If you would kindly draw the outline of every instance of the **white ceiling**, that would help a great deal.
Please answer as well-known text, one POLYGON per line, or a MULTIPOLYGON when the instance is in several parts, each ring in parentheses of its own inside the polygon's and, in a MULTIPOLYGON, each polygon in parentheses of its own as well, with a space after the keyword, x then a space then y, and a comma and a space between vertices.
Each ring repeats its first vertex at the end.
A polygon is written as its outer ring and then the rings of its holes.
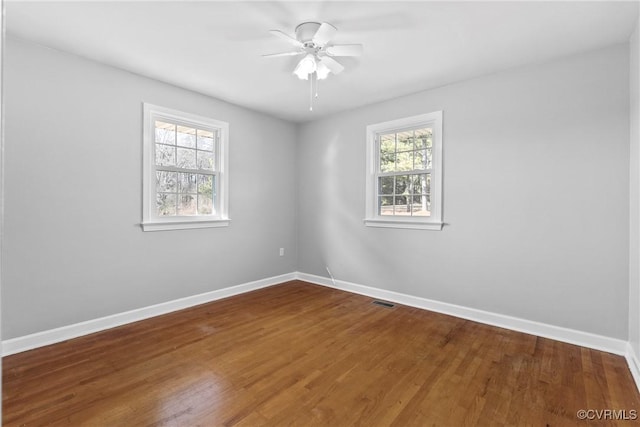
POLYGON ((272 2, 213 1, 43 2, 5 1, 7 33, 16 36, 192 90, 292 121, 307 121, 321 116, 525 64, 534 63, 627 41, 635 25, 639 2, 393 2, 272 2), (289 50, 287 43, 269 34, 269 29, 280 29, 291 34, 298 23, 308 20, 333 23, 339 30, 334 43, 363 43, 365 52, 361 58, 339 58, 347 70, 320 83, 320 97, 316 100, 313 113, 308 111, 309 82, 298 80, 292 73, 296 58, 261 58, 262 54, 289 50))

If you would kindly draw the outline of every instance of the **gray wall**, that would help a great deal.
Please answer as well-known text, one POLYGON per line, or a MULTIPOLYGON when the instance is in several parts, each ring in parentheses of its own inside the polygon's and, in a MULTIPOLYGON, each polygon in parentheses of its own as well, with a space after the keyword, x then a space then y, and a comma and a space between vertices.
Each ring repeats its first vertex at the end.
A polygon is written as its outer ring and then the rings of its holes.
POLYGON ((5 187, 6 205, 3 256, 3 340, 293 271, 324 275, 327 264, 338 279, 623 339, 627 338, 629 283, 629 175, 629 57, 626 45, 488 76, 362 108, 298 126, 172 86, 11 38, 6 45, 5 80, 5 187), (229 228, 142 233, 141 229, 141 136, 142 100, 230 122, 231 224, 229 228), (442 232, 368 228, 363 225, 365 127, 369 124, 444 109, 444 218, 447 225, 442 232), (278 257, 278 247, 286 247, 286 257, 278 257))
POLYGON ((625 44, 552 62, 499 73, 353 110, 301 126, 298 139, 298 271, 326 276, 326 264, 337 279, 627 340, 629 281, 629 73, 628 48, 625 44), (363 222, 365 207, 365 125, 438 110, 444 110, 444 220, 447 224, 442 231, 405 230, 364 227, 363 222))
POLYGON ((9 37, 6 46, 5 69, 5 179, 6 200, 2 287, 3 340, 289 272, 296 270, 295 208, 295 125, 188 91, 9 37), (155 232, 142 232, 139 226, 141 219, 142 101, 227 121, 230 125, 230 226, 226 228, 155 232), (285 257, 278 256, 279 246, 287 248, 285 257))
POLYGON ((629 252, 630 266, 629 275, 630 283, 629 306, 629 340, 636 356, 640 356, 640 109, 639 105, 640 93, 640 66, 639 62, 640 52, 640 11, 639 14, 639 21, 630 39, 629 47, 630 67, 630 239, 629 252))

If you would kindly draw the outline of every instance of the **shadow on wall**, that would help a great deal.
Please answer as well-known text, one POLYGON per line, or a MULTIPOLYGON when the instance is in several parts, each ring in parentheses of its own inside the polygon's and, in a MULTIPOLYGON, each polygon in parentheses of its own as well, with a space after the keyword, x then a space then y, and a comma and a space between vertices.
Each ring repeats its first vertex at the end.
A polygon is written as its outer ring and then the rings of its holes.
MULTIPOLYGON (((346 190, 355 182, 361 182, 356 179, 345 179, 346 171, 353 170, 360 170, 360 168, 349 168, 342 163, 339 156, 340 134, 338 133, 331 138, 325 146, 322 161, 324 179, 319 180, 321 186, 317 206, 319 219, 321 223, 322 255, 322 266, 330 270, 334 278, 349 281, 350 271, 367 271, 377 277, 384 276, 385 272, 385 249, 380 243, 373 240, 370 234, 357 233, 357 230, 363 227, 364 209, 364 197, 359 196, 357 200, 350 200, 346 190), (361 205, 361 209, 349 209, 355 203, 361 205), (362 211, 362 217, 353 214, 362 211), (340 236, 339 239, 331 239, 331 236, 340 236)), ((358 192, 361 195, 364 190, 364 182, 358 192)))

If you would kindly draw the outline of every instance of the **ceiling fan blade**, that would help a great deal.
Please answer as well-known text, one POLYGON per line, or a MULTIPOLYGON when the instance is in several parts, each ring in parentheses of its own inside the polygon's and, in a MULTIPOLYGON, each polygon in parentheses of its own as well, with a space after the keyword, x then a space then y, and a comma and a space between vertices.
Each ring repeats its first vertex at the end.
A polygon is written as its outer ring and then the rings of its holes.
POLYGON ((349 44, 347 45, 334 45, 326 47, 326 53, 331 56, 361 56, 363 52, 363 45, 359 44, 349 44))
POLYGON ((288 42, 297 47, 303 47, 303 45, 301 42, 294 38, 279 30, 270 30, 269 32, 275 36, 276 36, 288 42))
POLYGON ((320 62, 324 64, 328 68, 335 74, 338 74, 344 70, 344 67, 338 62, 332 58, 327 56, 324 56, 320 58, 320 62))
POLYGON ((261 56, 266 57, 278 57, 291 56, 295 56, 300 55, 306 53, 303 51, 290 51, 292 52, 287 52, 268 54, 264 54, 261 56))
POLYGON ((325 45, 333 38, 337 31, 337 29, 332 25, 328 23, 322 23, 318 29, 312 40, 316 45, 321 47, 325 45))

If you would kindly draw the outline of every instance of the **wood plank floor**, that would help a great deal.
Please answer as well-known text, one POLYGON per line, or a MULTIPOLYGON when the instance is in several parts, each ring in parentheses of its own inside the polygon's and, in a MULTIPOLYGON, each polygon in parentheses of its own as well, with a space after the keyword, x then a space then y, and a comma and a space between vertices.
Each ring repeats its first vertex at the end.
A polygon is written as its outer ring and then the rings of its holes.
POLYGON ((34 425, 115 426, 256 426, 260 425, 417 426, 512 425, 516 426, 633 425, 633 421, 600 421, 590 424, 577 418, 577 410, 584 409, 640 411, 640 398, 623 357, 404 306, 379 307, 368 298, 298 281, 294 281, 8 357, 3 359, 3 426, 34 425))

